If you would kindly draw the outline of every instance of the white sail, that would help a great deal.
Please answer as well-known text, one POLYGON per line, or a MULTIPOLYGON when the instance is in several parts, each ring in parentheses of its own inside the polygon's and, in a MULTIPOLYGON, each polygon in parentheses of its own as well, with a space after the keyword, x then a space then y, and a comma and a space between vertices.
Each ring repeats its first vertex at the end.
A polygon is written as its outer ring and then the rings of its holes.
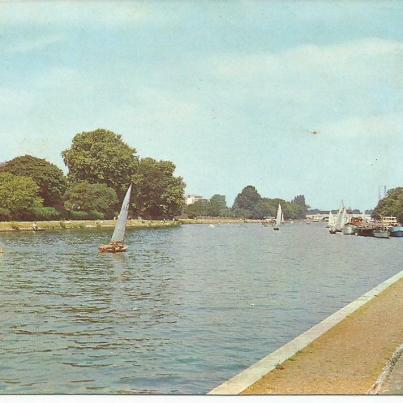
POLYGON ((276 219, 276 227, 279 227, 280 223, 281 223, 282 213, 281 205, 279 203, 278 207, 276 219))
POLYGON ((328 226, 330 227, 334 227, 335 225, 335 218, 332 213, 332 211, 329 212, 328 226))
POLYGON ((347 223, 349 219, 346 208, 343 208, 342 215, 341 223, 341 227, 342 227, 347 223))
POLYGON ((343 220, 343 215, 344 207, 342 208, 340 208, 337 214, 335 222, 335 229, 339 231, 341 230, 343 225, 344 225, 343 220))
POLYGON ((127 191, 122 204, 121 209, 111 240, 111 242, 123 242, 125 234, 126 224, 128 213, 130 200, 131 192, 132 185, 130 185, 127 191))
POLYGON ((279 222, 284 223, 284 216, 282 211, 281 216, 281 221, 279 222))

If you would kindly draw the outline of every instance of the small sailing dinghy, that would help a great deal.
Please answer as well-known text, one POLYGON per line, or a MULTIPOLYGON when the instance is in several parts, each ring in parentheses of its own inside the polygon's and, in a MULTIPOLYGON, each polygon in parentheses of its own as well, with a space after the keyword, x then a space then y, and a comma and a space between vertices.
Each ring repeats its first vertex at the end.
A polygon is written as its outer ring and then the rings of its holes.
POLYGON ((281 206, 279 203, 278 207, 277 212, 275 225, 273 229, 275 230, 279 230, 280 229, 280 225, 283 217, 281 206))
POLYGON ((110 243, 106 245, 102 245, 98 248, 100 252, 107 252, 112 253, 123 252, 127 251, 128 247, 123 243, 124 239, 130 201, 131 191, 132 185, 130 185, 127 191, 121 207, 121 209, 110 243))

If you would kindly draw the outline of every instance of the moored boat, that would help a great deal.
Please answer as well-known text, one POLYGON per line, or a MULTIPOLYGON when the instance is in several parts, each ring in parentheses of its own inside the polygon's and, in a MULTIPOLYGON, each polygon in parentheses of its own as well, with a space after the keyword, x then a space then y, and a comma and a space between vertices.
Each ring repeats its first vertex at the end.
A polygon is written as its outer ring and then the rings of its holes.
POLYGON ((389 228, 390 236, 393 237, 403 237, 403 226, 394 226, 389 228))
POLYGON ((377 228, 373 230, 373 236, 377 238, 388 239, 389 239, 389 231, 387 229, 383 228, 377 228))
POLYGON ((362 227, 357 228, 357 230, 356 234, 360 236, 369 237, 375 236, 373 235, 373 231, 374 229, 372 227, 364 226, 362 227))
POLYGON ((357 229, 358 228, 354 225, 350 223, 346 223, 348 224, 345 224, 342 230, 344 236, 345 235, 354 235, 356 233, 357 229))

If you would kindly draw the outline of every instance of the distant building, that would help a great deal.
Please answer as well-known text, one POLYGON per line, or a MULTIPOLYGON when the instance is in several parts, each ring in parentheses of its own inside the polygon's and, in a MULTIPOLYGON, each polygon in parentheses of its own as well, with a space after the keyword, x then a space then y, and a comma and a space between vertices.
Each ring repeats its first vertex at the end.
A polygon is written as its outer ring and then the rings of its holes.
POLYGON ((203 196, 197 195, 187 195, 185 199, 185 201, 186 205, 190 205, 195 203, 195 202, 199 200, 203 200, 203 196))

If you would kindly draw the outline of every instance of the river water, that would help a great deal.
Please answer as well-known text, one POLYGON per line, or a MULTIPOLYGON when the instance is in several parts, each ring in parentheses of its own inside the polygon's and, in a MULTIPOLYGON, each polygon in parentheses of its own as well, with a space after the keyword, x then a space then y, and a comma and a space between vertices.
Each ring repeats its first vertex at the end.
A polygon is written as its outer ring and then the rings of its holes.
POLYGON ((196 225, 184 225, 179 228, 129 231, 127 239, 129 253, 116 255, 98 253, 97 246, 108 241, 111 231, 87 230, 0 234, 0 241, 7 252, 0 256, 0 393, 160 393, 205 393, 298 335, 346 304, 401 270, 403 258, 403 240, 397 238, 388 240, 329 234, 321 223, 285 225, 278 232, 258 224, 196 225))

